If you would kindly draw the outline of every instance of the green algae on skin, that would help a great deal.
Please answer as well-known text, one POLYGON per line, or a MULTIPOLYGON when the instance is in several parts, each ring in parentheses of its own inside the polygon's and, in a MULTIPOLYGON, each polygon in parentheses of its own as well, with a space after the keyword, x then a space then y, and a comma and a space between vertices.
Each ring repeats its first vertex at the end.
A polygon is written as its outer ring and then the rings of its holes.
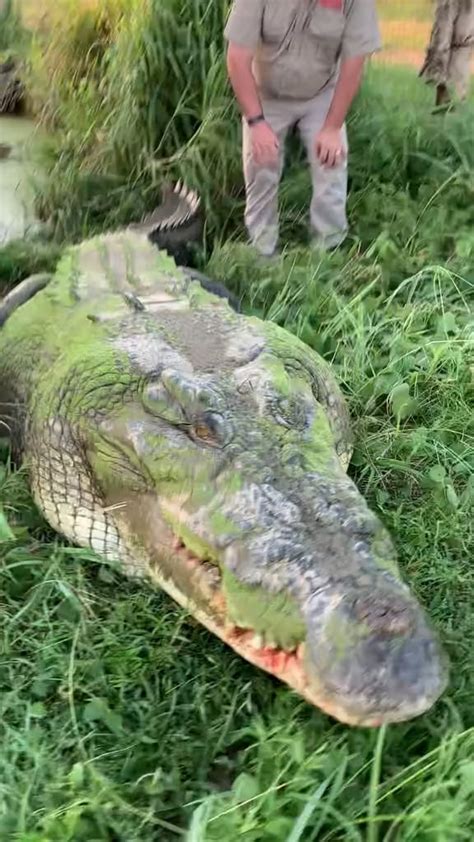
MULTIPOLYGON (((185 522, 169 512, 166 507, 166 502, 163 507, 163 517, 170 526, 173 532, 184 544, 188 550, 200 559, 204 561, 210 561, 216 564, 219 562, 219 553, 217 548, 200 536, 196 535, 186 524, 185 522)), ((216 510, 209 516, 209 524, 213 534, 217 539, 221 536, 227 536, 233 539, 239 538, 242 534, 242 530, 228 518, 220 512, 216 510)), ((190 492, 189 495, 196 503, 196 494, 190 492)), ((210 493, 210 499, 212 499, 212 493, 210 493)))
MULTIPOLYGON (((175 534, 190 552, 202 561, 207 561, 219 566, 221 575, 222 592, 226 603, 226 615, 230 621, 243 628, 250 628, 269 644, 288 650, 294 649, 303 641, 305 634, 305 624, 299 613, 294 601, 289 595, 282 593, 271 594, 260 587, 241 583, 219 560, 219 553, 211 544, 198 536, 183 523, 164 509, 163 515, 175 534)), ((239 538, 240 530, 227 518, 217 513, 211 517, 211 524, 214 534, 231 534, 239 538)))
POLYGON ((371 543, 371 549, 372 555, 377 565, 383 569, 394 575, 397 579, 401 579, 399 566, 395 558, 392 557, 394 552, 390 538, 385 528, 381 526, 375 534, 371 543))
POLYGON ((357 623, 353 621, 344 621, 339 614, 331 614, 325 624, 323 633, 325 638, 331 642, 331 657, 334 661, 346 658, 351 650, 354 649, 357 642, 369 636, 371 632, 367 624, 362 621, 357 623))
POLYGON ((79 256, 76 249, 72 248, 65 251, 57 266, 55 274, 51 282, 46 291, 47 297, 57 305, 61 307, 65 307, 69 308, 78 304, 74 295, 74 288, 79 276, 79 256))
POLYGON ((341 471, 340 464, 336 454, 334 436, 326 415, 321 405, 317 404, 315 415, 310 429, 308 438, 303 438, 299 446, 304 457, 305 469, 310 471, 323 472, 327 475, 338 475, 341 471))
POLYGON ((218 565, 218 554, 216 548, 199 536, 190 530, 184 523, 173 516, 164 508, 162 512, 164 519, 169 525, 177 538, 182 541, 186 548, 201 561, 208 561, 218 565))
POLYGON ((309 375, 313 367, 318 369, 319 373, 337 390, 338 388, 332 371, 328 363, 312 348, 304 343, 294 334, 288 335, 284 328, 271 321, 262 321, 255 317, 249 317, 248 322, 256 325, 266 341, 266 346, 274 355, 284 359, 289 357, 290 345, 293 356, 290 361, 300 363, 302 367, 302 374, 305 369, 309 375))
MULTIPOLYGON (((61 414, 66 411, 66 402, 59 398, 65 382, 71 382, 71 372, 74 371, 74 380, 67 396, 67 410, 68 420, 79 421, 89 410, 112 409, 126 397, 132 397, 140 381, 127 354, 117 350, 105 342, 110 335, 108 326, 92 321, 87 317, 91 307, 90 301, 71 307, 65 317, 64 305, 59 304, 55 296, 55 290, 49 287, 22 306, 15 316, 14 322, 7 321, 1 337, 7 348, 12 342, 27 337, 30 344, 35 343, 42 347, 33 376, 43 381, 42 390, 38 392, 36 405, 37 417, 44 420, 52 414, 61 414), (54 330, 47 330, 45 326, 54 324, 54 330), (80 394, 90 395, 90 402, 80 394), (83 390, 79 387, 85 384, 89 387, 83 390), (70 336, 74 336, 74 343, 70 342, 70 336)), ((101 301, 101 309, 109 304, 117 309, 117 296, 108 296, 105 302, 101 301)), ((31 376, 30 371, 19 372, 20 378, 28 382, 31 376)))
POLYGON ((220 536, 225 535, 234 538, 238 538, 242 536, 242 530, 233 522, 220 511, 216 510, 210 515, 210 525, 215 536, 220 536))
POLYGON ((281 396, 287 398, 291 397, 296 391, 293 381, 286 370, 282 361, 277 357, 271 354, 266 353, 261 355, 260 360, 262 366, 270 375, 272 385, 281 396))
POLYGON ((296 648, 304 639, 306 632, 305 624, 299 613, 295 602, 289 595, 282 592, 272 594, 260 587, 241 583, 229 570, 221 566, 222 588, 226 601, 226 607, 228 619, 240 627, 246 629, 250 628, 258 635, 262 636, 267 644, 288 650, 296 648))
POLYGON ((218 298, 214 295, 206 290, 196 281, 192 281, 187 288, 187 296, 189 300, 190 307, 193 309, 197 309, 201 307, 214 307, 218 306, 230 308, 226 300, 222 298, 218 298))

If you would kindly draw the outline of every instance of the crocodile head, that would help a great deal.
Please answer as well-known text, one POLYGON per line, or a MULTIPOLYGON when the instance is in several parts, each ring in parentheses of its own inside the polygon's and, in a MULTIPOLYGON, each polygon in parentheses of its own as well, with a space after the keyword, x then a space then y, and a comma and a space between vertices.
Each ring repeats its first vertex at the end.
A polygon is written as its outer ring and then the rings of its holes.
POLYGON ((310 702, 344 723, 372 726, 408 719, 428 710, 446 687, 447 671, 444 655, 420 605, 400 578, 391 539, 346 472, 350 451, 347 414, 342 397, 327 365, 316 354, 276 325, 232 314, 226 304, 205 302, 175 311, 172 318, 181 343, 136 330, 115 340, 115 344, 141 367, 143 375, 140 387, 126 406, 103 422, 101 430, 115 471, 94 465, 107 497, 135 554, 144 556, 148 574, 198 620, 250 662, 284 681, 310 702))

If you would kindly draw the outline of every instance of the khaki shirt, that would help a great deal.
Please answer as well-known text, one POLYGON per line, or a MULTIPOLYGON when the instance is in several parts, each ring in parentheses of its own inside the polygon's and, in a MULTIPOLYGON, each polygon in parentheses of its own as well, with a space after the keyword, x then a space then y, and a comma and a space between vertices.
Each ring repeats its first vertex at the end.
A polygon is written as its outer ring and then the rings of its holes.
POLYGON ((339 62, 347 58, 371 54, 380 48, 381 42, 376 10, 375 0, 234 0, 224 33, 227 40, 239 46, 255 49, 253 70, 258 87, 263 96, 301 100, 310 99, 336 80, 339 62))

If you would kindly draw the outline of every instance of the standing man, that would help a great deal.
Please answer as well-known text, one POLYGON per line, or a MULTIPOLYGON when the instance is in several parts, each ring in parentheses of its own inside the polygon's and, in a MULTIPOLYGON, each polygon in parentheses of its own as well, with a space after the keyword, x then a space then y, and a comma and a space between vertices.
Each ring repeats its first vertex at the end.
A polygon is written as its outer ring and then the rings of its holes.
POLYGON ((436 107, 449 105, 453 91, 459 100, 465 100, 468 93, 471 70, 471 62, 474 51, 474 0, 437 0, 433 25, 424 63, 419 74, 427 83, 436 85, 436 107))
POLYGON ((313 189, 310 216, 314 243, 325 249, 335 248, 345 239, 348 229, 346 212, 348 151, 345 119, 360 85, 366 56, 381 48, 375 0, 235 0, 224 32, 228 42, 227 63, 229 77, 243 116, 243 163, 246 194, 245 223, 251 242, 261 255, 271 256, 276 252, 278 240, 278 189, 282 173, 285 137, 290 129, 297 126, 305 146, 311 168, 313 189))

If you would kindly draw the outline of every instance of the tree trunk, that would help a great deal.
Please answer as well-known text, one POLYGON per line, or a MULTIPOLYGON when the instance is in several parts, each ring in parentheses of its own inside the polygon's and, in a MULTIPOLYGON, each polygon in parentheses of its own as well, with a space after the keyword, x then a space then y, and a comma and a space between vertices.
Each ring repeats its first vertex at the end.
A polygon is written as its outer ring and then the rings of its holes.
POLYGON ((419 75, 429 84, 437 85, 436 105, 446 104, 450 102, 453 90, 456 97, 461 100, 466 98, 469 87, 471 63, 474 44, 474 0, 437 0, 434 21, 424 63, 419 75))

